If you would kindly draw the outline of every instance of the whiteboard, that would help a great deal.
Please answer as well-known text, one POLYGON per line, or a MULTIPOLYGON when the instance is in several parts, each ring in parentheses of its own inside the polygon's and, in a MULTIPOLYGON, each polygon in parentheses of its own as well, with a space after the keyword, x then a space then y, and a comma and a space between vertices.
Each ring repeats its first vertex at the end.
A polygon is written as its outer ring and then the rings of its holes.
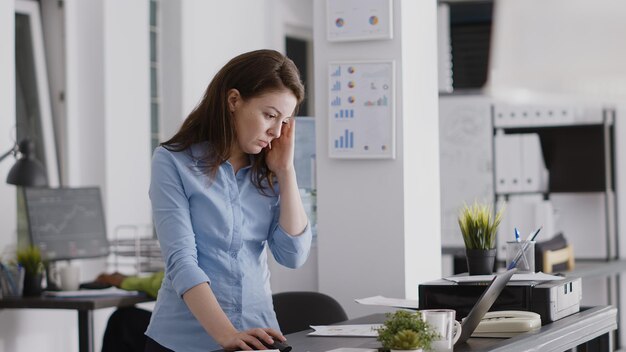
POLYGON ((329 147, 329 158, 395 158, 395 70, 393 61, 356 61, 352 62, 330 62, 328 75, 329 147))
POLYGON ((470 204, 476 200, 480 202, 493 203, 494 199, 493 184, 493 153, 492 140, 491 105, 487 98, 479 96, 449 96, 440 98, 439 110, 440 120, 440 158, 442 246, 464 246, 457 219, 461 208, 465 203, 470 204))

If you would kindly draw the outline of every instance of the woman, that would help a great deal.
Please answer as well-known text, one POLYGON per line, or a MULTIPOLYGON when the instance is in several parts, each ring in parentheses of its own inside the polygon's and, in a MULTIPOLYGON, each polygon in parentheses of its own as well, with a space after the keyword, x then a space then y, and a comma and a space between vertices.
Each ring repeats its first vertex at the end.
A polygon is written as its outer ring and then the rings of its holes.
POLYGON ((304 96, 304 90, 296 68, 292 61, 276 51, 258 50, 235 57, 220 70, 209 85, 202 100, 186 119, 176 135, 156 149, 153 158, 150 191, 154 220, 166 266, 165 275, 147 333, 146 351, 209 351, 217 349, 238 350, 265 349, 262 342, 286 341, 280 332, 273 309, 265 247, 266 242, 277 262, 293 269, 302 265, 308 256, 311 242, 311 232, 299 194, 293 162, 294 154, 295 121, 293 117, 304 96))

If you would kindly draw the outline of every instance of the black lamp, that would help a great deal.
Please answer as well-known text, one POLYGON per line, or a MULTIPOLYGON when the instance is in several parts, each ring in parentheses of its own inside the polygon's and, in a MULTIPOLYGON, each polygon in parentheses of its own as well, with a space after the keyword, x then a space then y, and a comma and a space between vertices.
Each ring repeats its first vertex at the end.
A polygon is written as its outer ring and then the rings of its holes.
POLYGON ((9 151, 0 156, 0 162, 13 153, 15 157, 19 151, 21 156, 10 170, 7 177, 6 182, 13 185, 30 187, 37 186, 47 186, 48 182, 45 169, 41 162, 39 161, 33 156, 34 144, 30 139, 23 139, 19 144, 15 144, 9 151))

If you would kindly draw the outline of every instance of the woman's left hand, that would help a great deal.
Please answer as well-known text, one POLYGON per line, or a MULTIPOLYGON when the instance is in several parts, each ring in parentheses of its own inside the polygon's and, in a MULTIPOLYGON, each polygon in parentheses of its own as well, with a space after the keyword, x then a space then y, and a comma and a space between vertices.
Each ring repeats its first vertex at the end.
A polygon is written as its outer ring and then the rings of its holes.
POLYGON ((282 126, 280 137, 275 139, 271 142, 271 148, 267 146, 266 162, 269 169, 277 175, 283 172, 293 170, 295 139, 295 118, 290 118, 287 123, 282 126))

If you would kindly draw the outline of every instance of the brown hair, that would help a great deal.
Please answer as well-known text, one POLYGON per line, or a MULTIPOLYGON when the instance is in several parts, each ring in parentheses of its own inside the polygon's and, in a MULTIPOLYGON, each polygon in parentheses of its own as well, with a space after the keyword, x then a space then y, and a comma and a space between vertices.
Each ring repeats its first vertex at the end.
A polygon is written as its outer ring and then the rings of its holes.
MULTIPOLYGON (((238 90, 243 100, 253 98, 272 91, 289 90, 294 94, 297 100, 296 112, 304 97, 304 88, 301 82, 298 70, 293 61, 277 51, 271 50, 258 50, 239 55, 229 61, 214 77, 207 88, 201 101, 188 116, 177 133, 170 139, 160 145, 171 151, 182 151, 188 149, 191 145, 202 142, 209 142, 209 148, 204 155, 198 157, 198 167, 213 180, 220 165, 231 157, 231 145, 235 142, 236 136, 235 125, 228 107, 227 98, 229 90, 234 89, 238 90)), ((252 155, 252 170, 251 175, 252 181, 258 189, 263 190, 263 181, 266 180, 270 186, 274 183, 274 175, 268 168, 265 160, 266 154, 265 148, 257 155, 252 155)))

